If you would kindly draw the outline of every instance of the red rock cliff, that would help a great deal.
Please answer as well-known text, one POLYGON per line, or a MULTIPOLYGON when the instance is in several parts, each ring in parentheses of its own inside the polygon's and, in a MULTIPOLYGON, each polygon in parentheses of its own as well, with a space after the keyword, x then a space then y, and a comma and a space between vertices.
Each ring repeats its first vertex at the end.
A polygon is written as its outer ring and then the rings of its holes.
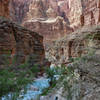
POLYGON ((82 0, 82 11, 81 20, 82 26, 89 25, 96 25, 100 23, 100 0, 89 0, 85 1, 87 0, 82 0))
POLYGON ((3 18, 0 18, 0 67, 4 64, 6 64, 5 59, 6 61, 6 56, 8 56, 9 60, 10 63, 11 61, 11 64, 15 56, 16 58, 16 63, 18 64, 23 63, 28 60, 31 62, 29 63, 33 65, 36 64, 43 64, 44 58, 45 56, 43 44, 43 37, 34 32, 28 30, 18 25, 3 18))
POLYGON ((38 18, 42 17, 46 17, 50 18, 58 16, 62 16, 68 23, 69 21, 69 23, 72 28, 79 27, 79 26, 85 24, 83 25, 97 24, 99 23, 100 17, 99 18, 100 12, 100 0, 12 0, 11 7, 12 9, 10 10, 14 13, 11 13, 14 20, 17 21, 19 20, 19 22, 23 20, 24 17, 28 20, 26 17, 26 13, 27 13, 27 17, 30 19, 31 18, 38 17, 38 18), (29 3, 32 2, 31 4, 29 3))
POLYGON ((50 42, 58 39, 65 36, 68 33, 72 32, 72 30, 69 26, 68 22, 65 20, 63 16, 60 16, 60 13, 58 5, 57 7, 58 3, 57 1, 47 0, 49 1, 43 0, 32 0, 34 1, 30 4, 29 8, 29 12, 28 12, 26 17, 23 23, 23 26, 31 30, 35 30, 34 31, 39 33, 44 36, 44 43, 50 42))
POLYGON ((12 7, 14 11, 12 12, 15 12, 10 14, 14 14, 13 19, 20 23, 21 22, 23 23, 21 24, 31 30, 34 30, 35 32, 39 32, 40 34, 44 36, 44 40, 49 41, 51 40, 52 41, 56 39, 60 38, 66 35, 67 34, 72 32, 72 29, 76 30, 77 29, 84 26, 89 25, 98 25, 100 22, 100 0, 28 0, 30 1, 24 0, 20 0, 20 3, 19 0, 14 0, 15 4, 12 3, 12 7), (18 6, 19 4, 20 6, 20 7, 18 6), (31 5, 30 3, 31 1, 31 5))
POLYGON ((0 0, 0 16, 3 16, 9 18, 9 0, 0 0))

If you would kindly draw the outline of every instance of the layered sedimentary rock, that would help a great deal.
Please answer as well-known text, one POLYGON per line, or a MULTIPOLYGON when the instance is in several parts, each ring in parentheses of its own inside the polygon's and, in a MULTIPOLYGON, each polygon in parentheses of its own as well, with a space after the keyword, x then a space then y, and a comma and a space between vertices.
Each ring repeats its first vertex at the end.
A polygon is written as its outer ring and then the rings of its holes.
MULTIPOLYGON (((90 52, 94 50, 93 49, 99 50, 100 48, 99 41, 100 43, 100 28, 98 25, 97 27, 96 26, 92 27, 82 28, 82 29, 75 32, 53 43, 52 43, 51 47, 50 45, 46 47, 46 57, 50 60, 48 61, 55 62, 58 64, 60 63, 67 64, 69 63, 69 59, 77 57, 82 57, 80 56, 87 54, 90 50, 90 52)), ((97 52, 100 53, 100 51, 97 52)))
POLYGON ((82 0, 82 11, 81 20, 82 26, 89 25, 94 25, 95 24, 96 25, 100 23, 100 0, 89 0, 85 1, 87 0, 82 0))
POLYGON ((44 36, 44 41, 49 41, 47 42, 53 41, 62 37, 69 33, 73 32, 72 31, 84 26, 93 25, 98 25, 100 21, 100 0, 73 0, 75 1, 71 0, 13 0, 10 7, 11 9, 11 15, 13 20, 20 23, 27 28, 34 31, 39 33, 44 36))
POLYGON ((44 0, 33 0, 33 1, 30 6, 29 8, 29 12, 28 12, 26 17, 25 20, 22 25, 27 28, 31 30, 35 30, 34 31, 39 33, 44 36, 44 42, 47 41, 45 42, 50 42, 60 38, 66 35, 67 33, 72 32, 72 29, 68 26, 68 22, 66 22, 64 18, 61 16, 60 15, 58 12, 58 10, 57 1, 53 2, 49 1, 47 2, 44 0))
POLYGON ((25 27, 36 32, 41 33, 39 34, 43 35, 44 39, 44 43, 47 42, 45 43, 50 42, 56 40, 66 35, 67 33, 72 31, 72 29, 68 26, 67 25, 65 21, 64 21, 62 17, 55 17, 57 18, 47 19, 48 20, 43 19, 39 19, 35 20, 37 19, 30 20, 24 23, 24 27, 25 27))
POLYGON ((43 17, 41 18, 46 17, 52 18, 53 17, 60 16, 64 18, 68 23, 66 24, 70 24, 71 27, 75 29, 79 27, 81 26, 79 25, 85 26, 83 25, 88 25, 99 24, 100 18, 100 1, 98 0, 73 0, 75 1, 71 0, 54 0, 56 1, 52 0, 12 0, 10 7, 11 9, 11 15, 13 20, 18 22, 22 22, 25 16, 26 20, 27 20, 31 18, 37 17, 38 15, 38 18, 43 17))
POLYGON ((84 0, 73 0, 75 1, 71 0, 65 0, 67 1, 62 0, 62 3, 60 3, 60 8, 61 12, 64 12, 69 21, 70 24, 70 28, 71 27, 75 29, 80 27, 81 26, 92 25, 96 24, 96 25, 100 23, 100 6, 99 8, 100 4, 100 0, 86 0, 88 1, 84 0))
POLYGON ((29 62, 30 60, 30 64, 34 65, 35 64, 43 64, 44 56, 45 56, 44 52, 43 41, 43 37, 34 32, 28 30, 18 25, 16 25, 16 24, 5 19, 0 18, 0 66, 4 64, 6 64, 5 60, 9 60, 10 63, 12 63, 15 57, 16 61, 16 63, 19 64, 23 63, 28 60, 29 62), (5 59, 8 58, 10 59, 5 59))
POLYGON ((72 1, 74 0, 69 0, 65 1, 63 0, 61 4, 60 2, 60 8, 61 12, 64 12, 69 21, 70 25, 70 27, 74 28, 75 29, 80 27, 80 25, 83 26, 90 25, 99 24, 100 20, 100 6, 99 8, 100 4, 100 0, 86 0, 88 1, 84 0, 76 0, 72 1))
POLYGON ((67 15, 66 15, 68 18, 69 19, 70 25, 73 28, 79 27, 81 25, 81 22, 80 22, 80 17, 82 13, 82 5, 81 5, 81 0, 74 0, 74 1, 73 0, 68 0, 68 5, 69 5, 69 7, 66 12, 67 15), (68 11, 68 12, 67 12, 68 11), (67 14, 68 13, 68 14, 67 14))
POLYGON ((6 17, 9 18, 9 0, 0 0, 0 16, 6 17))

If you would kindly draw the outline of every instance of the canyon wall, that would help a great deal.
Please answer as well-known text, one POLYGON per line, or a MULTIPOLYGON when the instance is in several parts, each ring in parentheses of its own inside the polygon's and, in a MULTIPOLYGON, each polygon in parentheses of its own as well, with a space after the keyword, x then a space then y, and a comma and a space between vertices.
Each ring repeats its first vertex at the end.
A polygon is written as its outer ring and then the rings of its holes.
POLYGON ((9 17, 9 8, 8 10, 9 1, 7 0, 0 0, 0 8, 1 6, 0 11, 1 9, 0 14, 0 16, 4 16, 5 17, 0 17, 0 67, 4 66, 3 65, 15 63, 16 64, 22 64, 26 62, 27 61, 29 61, 30 65, 38 64, 40 65, 44 64, 45 55, 43 43, 43 37, 38 34, 35 32, 33 32, 24 28, 19 25, 16 24, 8 19, 5 19, 9 17))
POLYGON ((9 18, 9 0, 0 0, 0 16, 2 16, 8 18, 9 18))
POLYGON ((96 1, 90 0, 86 0, 88 1, 82 0, 55 0, 57 1, 49 0, 33 0, 29 7, 29 12, 28 12, 26 17, 22 25, 30 29, 40 33, 40 34, 44 36, 44 41, 49 41, 50 43, 50 40, 53 41, 60 38, 65 36, 66 34, 70 33, 74 30, 75 30, 84 26, 98 25, 100 21, 100 9, 99 4, 100 6, 100 0, 94 0, 96 1), (57 18, 60 18, 60 21, 56 21, 57 18), (56 24, 57 22, 59 24, 56 24), (56 25, 56 28, 55 26, 56 25))
POLYGON ((46 55, 47 59, 53 63, 58 64, 56 65, 63 64, 67 64, 71 62, 69 61, 73 59, 70 58, 75 58, 80 57, 87 54, 92 52, 95 51, 98 53, 96 54, 100 54, 100 26, 95 26, 91 27, 85 27, 72 33, 61 39, 52 43, 51 46, 49 44, 46 48, 46 55))
POLYGON ((100 0, 87 0, 89 1, 82 0, 82 11, 81 20, 82 26, 91 25, 95 25, 100 24, 100 0))
POLYGON ((85 26, 94 25, 98 25, 100 22, 100 0, 73 0, 75 1, 71 0, 12 0, 12 2, 10 6, 11 16, 11 17, 14 21, 19 23, 23 26, 29 29, 39 33, 39 34, 43 35, 44 39, 44 43, 54 41, 70 33, 72 33, 72 31, 82 27, 85 26))
MULTIPOLYGON (((59 7, 60 7, 60 11, 65 13, 66 17, 67 17, 70 24, 70 28, 71 27, 74 29, 80 28, 80 26, 93 25, 95 24, 96 25, 100 23, 100 0, 73 0, 75 1, 71 0, 65 0, 67 1, 62 0, 62 2, 59 7)), ((60 2, 59 0, 58 3, 60 2)))
POLYGON ((39 34, 43 35, 44 39, 44 43, 47 42, 54 41, 70 33, 74 30, 75 30, 84 26, 98 25, 100 22, 100 0, 73 0, 75 1, 71 0, 12 0, 12 2, 10 6, 11 17, 14 21, 19 23, 23 26, 29 29, 39 33, 39 34))
POLYGON ((33 65, 36 64, 43 64, 44 58, 45 56, 43 44, 43 37, 34 32, 28 30, 5 19, 0 18, 0 66, 7 63, 4 61, 8 59, 5 59, 8 58, 9 62, 12 63, 14 59, 15 58, 16 58, 16 62, 15 63, 19 64, 23 63, 28 60, 31 62, 29 63, 33 65))
POLYGON ((99 24, 100 18, 100 0, 73 0, 75 1, 71 0, 59 0, 53 1, 55 0, 12 0, 11 6, 10 9, 11 7, 11 12, 12 18, 14 21, 22 23, 29 20, 30 19, 35 18, 33 19, 42 18, 57 18, 55 17, 60 16, 64 19, 65 23, 66 21, 68 26, 69 24, 71 28, 76 29, 80 27, 81 26, 90 25, 99 24))
POLYGON ((10 12, 10 16, 13 21, 18 23, 21 24, 23 20, 26 15, 27 11, 28 13, 29 7, 29 6, 32 0, 10 0, 9 8, 10 12))
POLYGON ((44 0, 32 0, 34 1, 30 4, 29 8, 29 12, 27 14, 26 18, 25 18, 23 23, 22 25, 27 28, 31 30, 35 30, 33 31, 40 33, 42 36, 43 34, 44 39, 44 43, 45 43, 57 40, 58 39, 65 36, 68 32, 69 33, 73 31, 73 29, 71 29, 68 22, 66 16, 65 18, 61 16, 60 15, 59 7, 57 6, 58 2, 57 1, 47 0, 48 1, 44 0))
POLYGON ((61 38, 62 37, 63 37, 68 33, 72 32, 72 29, 68 26, 67 25, 63 18, 59 16, 58 17, 51 19, 43 20, 37 19, 39 20, 34 19, 36 20, 30 20, 24 23, 23 26, 29 29, 39 33, 39 34, 43 35, 44 39, 44 43, 47 43, 48 41, 48 43, 56 40, 61 38))

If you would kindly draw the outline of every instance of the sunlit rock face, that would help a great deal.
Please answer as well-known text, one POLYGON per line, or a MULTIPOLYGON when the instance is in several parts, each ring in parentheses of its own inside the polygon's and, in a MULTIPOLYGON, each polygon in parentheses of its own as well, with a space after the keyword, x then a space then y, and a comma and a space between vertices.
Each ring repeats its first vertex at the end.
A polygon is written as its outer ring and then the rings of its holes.
POLYGON ((81 0, 68 0, 68 6, 69 4, 68 13, 68 15, 66 11, 66 13, 70 23, 70 25, 72 28, 76 28, 80 26, 81 25, 80 18, 80 17, 82 13, 82 9, 81 0))
POLYGON ((17 22, 22 23, 22 22, 31 18, 42 18, 40 17, 45 18, 43 17, 48 18, 50 18, 59 16, 63 17, 66 22, 67 20, 67 24, 70 24, 70 28, 71 27, 75 29, 79 27, 81 24, 82 26, 85 25, 98 24, 100 19, 99 17, 100 9, 100 0, 73 0, 75 1, 71 0, 11 0, 10 7, 10 12, 12 13, 10 13, 13 20, 17 22))
POLYGON ((55 18, 49 19, 45 20, 45 19, 30 20, 24 23, 24 27, 29 28, 27 29, 33 30, 39 33, 44 36, 44 42, 47 42, 45 43, 50 42, 56 40, 66 35, 67 33, 72 32, 72 29, 68 26, 67 25, 63 18, 61 17, 57 17, 55 18))
POLYGON ((9 0, 0 0, 0 16, 6 17, 9 18, 9 0))
POLYGON ((96 25, 100 23, 100 0, 65 0, 67 1, 62 0, 60 4, 60 10, 64 12, 67 17, 70 24, 70 28, 71 27, 74 29, 79 28, 81 26, 92 25, 96 24, 96 25))
POLYGON ((29 8, 29 12, 27 14, 26 18, 25 18, 23 23, 22 25, 27 28, 31 30, 35 30, 34 31, 39 33, 44 36, 44 43, 50 42, 60 38, 64 36, 68 33, 72 32, 72 30, 68 24, 69 24, 64 18, 63 16, 60 16, 60 13, 58 5, 57 7, 58 3, 57 1, 47 0, 48 1, 44 0, 32 0, 34 1, 30 4, 29 8))

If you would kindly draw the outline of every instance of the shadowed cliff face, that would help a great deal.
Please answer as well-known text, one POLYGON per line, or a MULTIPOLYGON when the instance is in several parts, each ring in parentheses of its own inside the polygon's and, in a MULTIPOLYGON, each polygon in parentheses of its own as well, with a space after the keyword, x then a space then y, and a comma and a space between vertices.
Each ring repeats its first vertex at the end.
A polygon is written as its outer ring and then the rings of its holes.
POLYGON ((18 25, 16 25, 16 24, 5 19, 0 18, 0 66, 4 64, 5 64, 5 60, 6 60, 5 56, 8 56, 9 60, 9 61, 11 64, 15 56, 16 58, 16 63, 18 64, 23 63, 28 60, 30 60, 30 63, 34 65, 35 64, 43 64, 44 56, 45 56, 43 44, 43 37, 34 32, 28 30, 18 25))
POLYGON ((34 1, 30 4, 29 8, 29 12, 27 14, 26 19, 25 17, 24 21, 22 25, 27 28, 31 30, 35 30, 33 31, 40 33, 42 36, 43 34, 44 40, 44 44, 48 42, 51 42, 65 36, 68 33, 72 32, 72 30, 69 25, 68 21, 65 15, 63 13, 61 16, 60 10, 58 5, 58 1, 49 0, 45 1, 47 0, 32 0, 34 1))
POLYGON ((16 59, 16 64, 20 64, 23 63, 28 60, 31 62, 29 63, 33 65, 36 64, 43 64, 43 63, 45 56, 43 44, 43 37, 38 34, 35 32, 33 32, 22 27, 6 19, 7 18, 9 17, 9 12, 8 8, 9 2, 8 0, 0 0, 0 16, 4 16, 5 17, 0 17, 0 66, 1 68, 3 64, 4 66, 8 61, 9 63, 9 64, 13 62, 14 59, 16 59))
POLYGON ((0 0, 0 16, 6 17, 9 18, 9 0, 0 0))
POLYGON ((10 0, 10 5, 9 6, 11 19, 15 22, 19 23, 20 24, 23 20, 26 15, 26 13, 27 13, 29 9, 29 5, 32 0, 10 0))

